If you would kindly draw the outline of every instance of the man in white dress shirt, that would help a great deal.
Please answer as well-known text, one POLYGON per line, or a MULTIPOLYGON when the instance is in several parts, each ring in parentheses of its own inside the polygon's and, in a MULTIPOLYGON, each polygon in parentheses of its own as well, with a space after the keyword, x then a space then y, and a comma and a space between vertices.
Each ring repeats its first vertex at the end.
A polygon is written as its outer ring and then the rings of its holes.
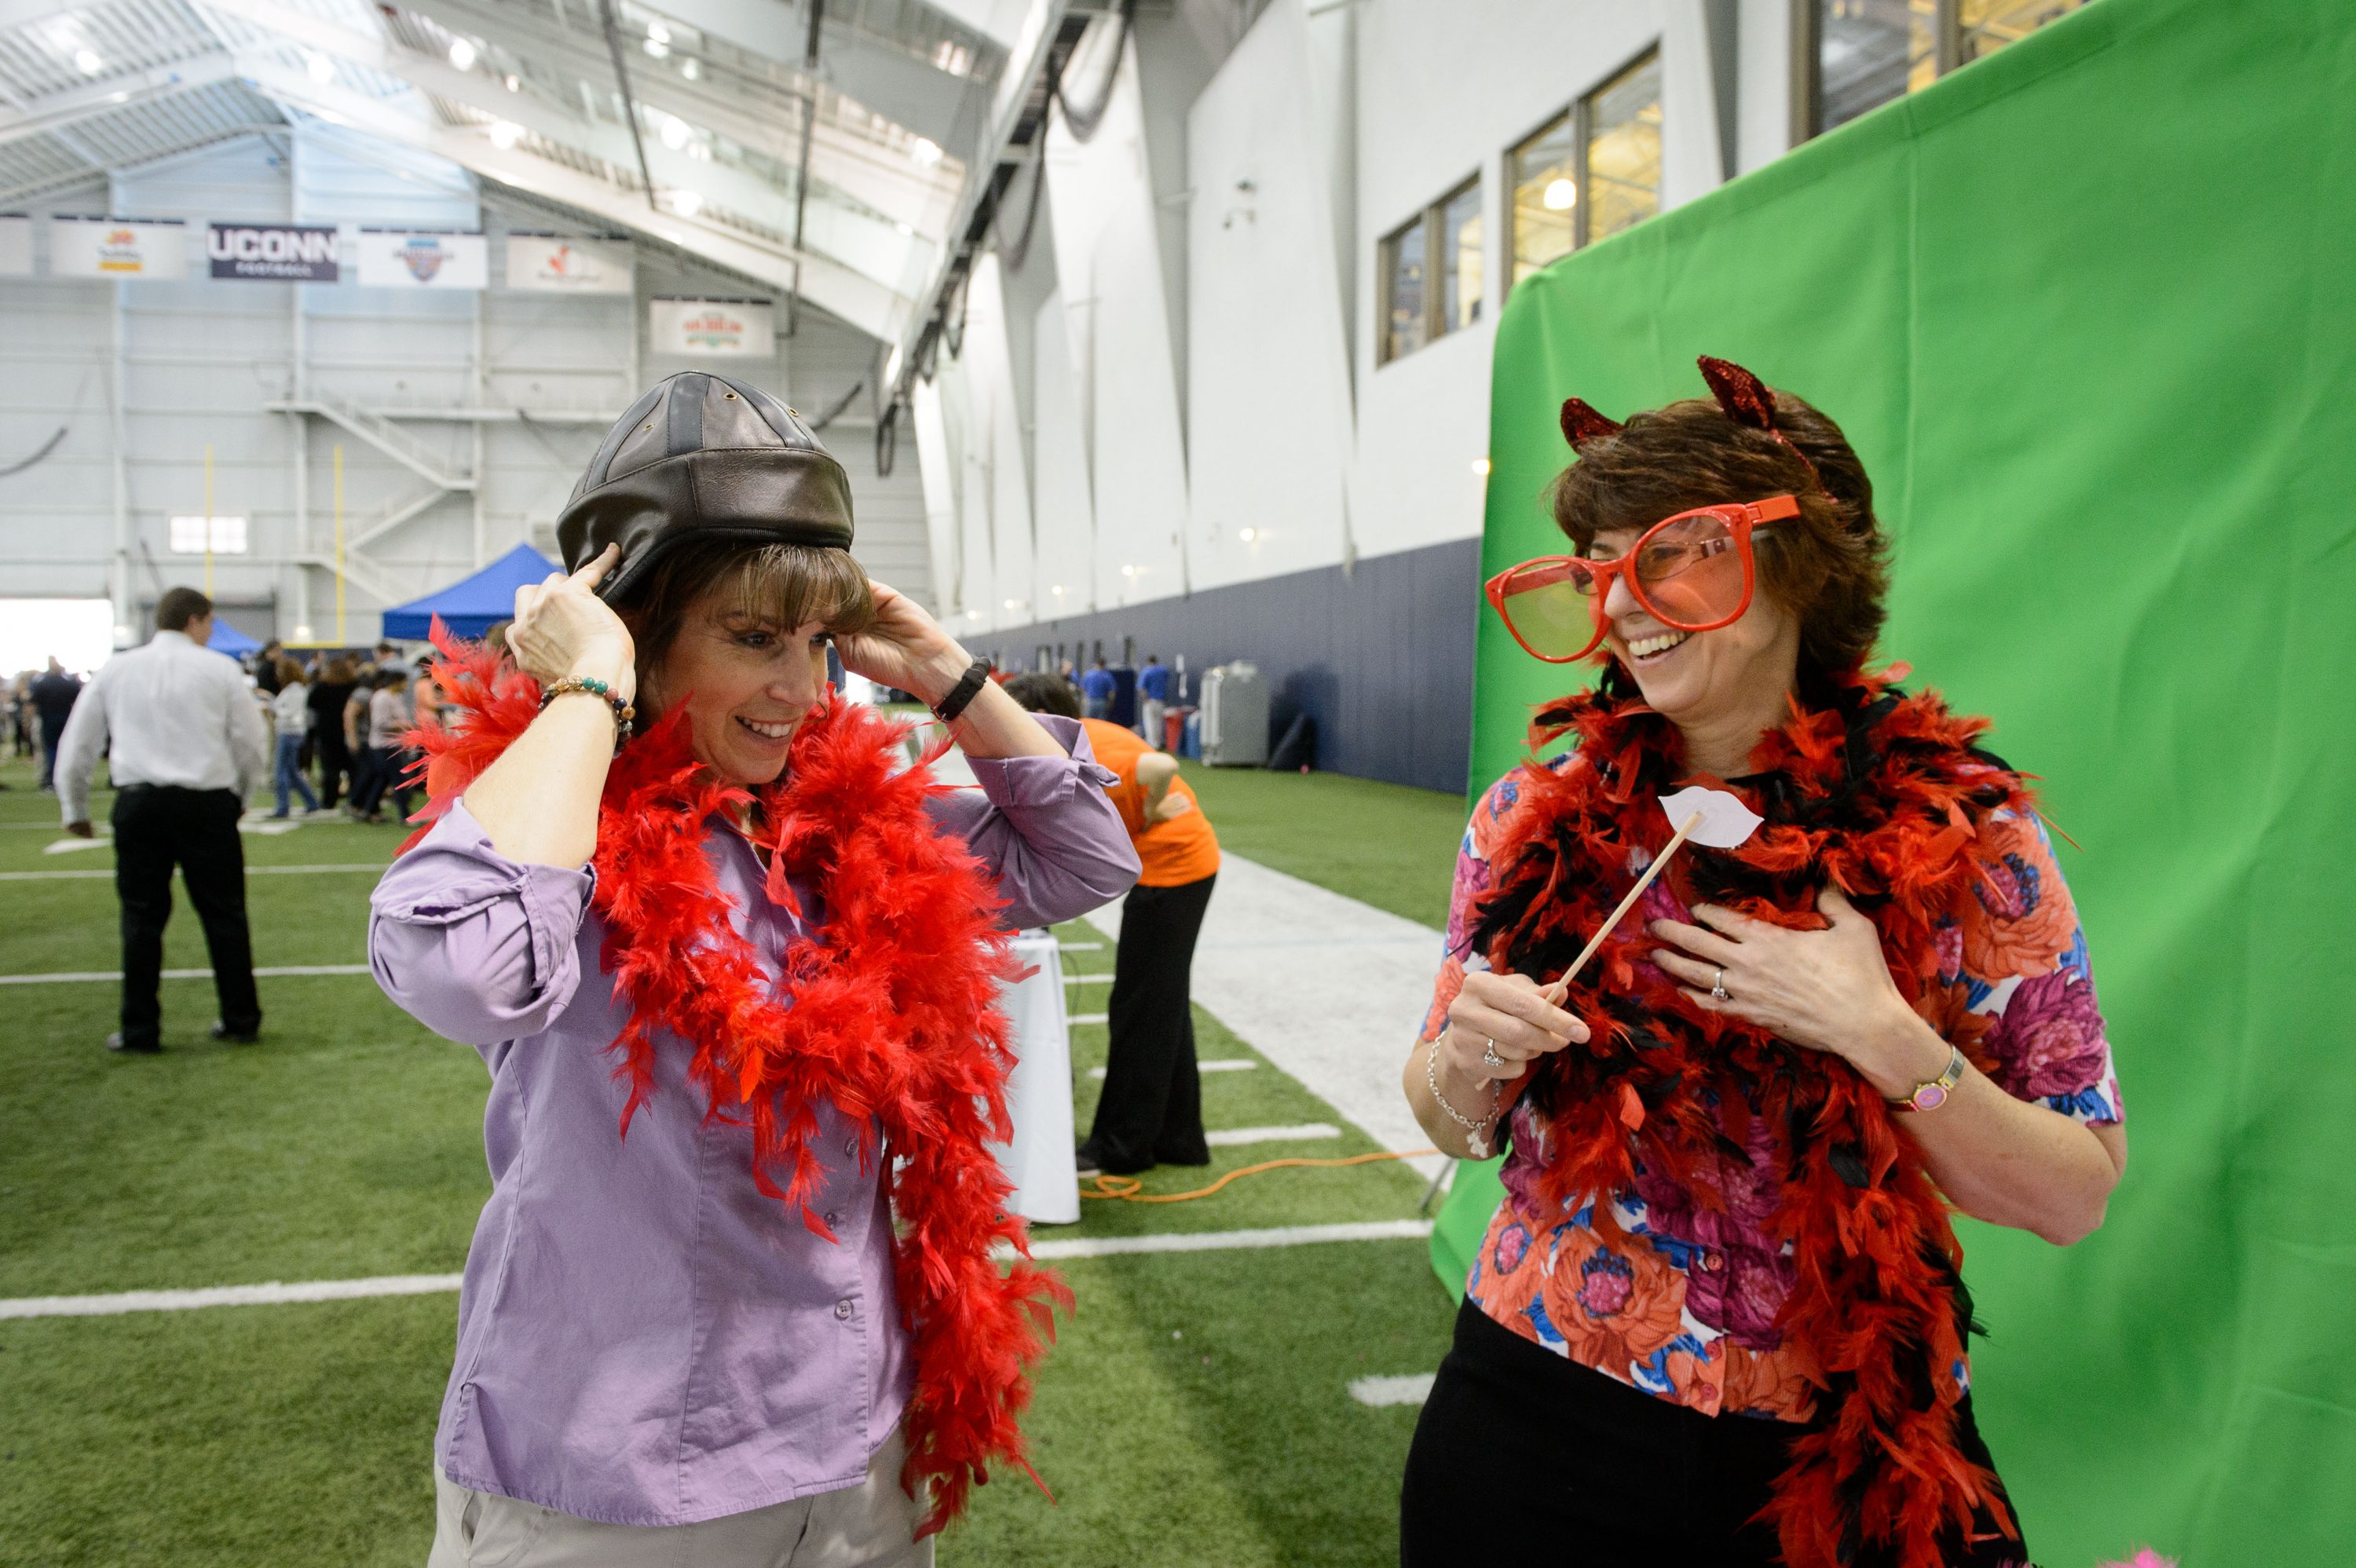
POLYGON ((212 1038, 250 1042, 259 1036, 261 1013, 253 977, 238 824, 247 797, 266 777, 272 749, 271 731, 236 662, 206 647, 213 628, 211 602, 195 589, 167 590, 156 606, 156 635, 143 647, 118 654, 101 669, 75 706, 59 746, 56 784, 68 831, 90 837, 89 792, 97 760, 108 752, 116 793, 112 812, 124 970, 120 1031, 107 1038, 108 1049, 133 1053, 160 1051, 160 981, 163 933, 172 908, 171 877, 177 862, 205 933, 220 1005, 212 1038))

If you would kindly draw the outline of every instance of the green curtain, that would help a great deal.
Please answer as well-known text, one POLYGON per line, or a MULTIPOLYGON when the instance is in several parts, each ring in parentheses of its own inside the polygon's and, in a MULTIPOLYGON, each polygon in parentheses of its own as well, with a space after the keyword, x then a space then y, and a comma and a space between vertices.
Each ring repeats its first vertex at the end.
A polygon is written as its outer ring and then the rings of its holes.
MULTIPOLYGON (((2199 1568, 2356 1561, 2356 10, 2342 0, 2099 0, 2014 47, 1516 286, 1496 338, 1484 572, 1560 548, 1543 494, 1566 458, 1556 409, 1572 392, 1614 415, 1703 392, 1695 355, 1730 357, 1838 419, 1867 463, 1897 556, 1887 656, 1997 724, 1992 747, 2042 780, 2046 808, 2083 849, 2059 851, 2082 910, 2124 1083, 2134 1158, 2101 1232, 2070 1250, 1965 1221, 1969 1276, 1993 1335, 1976 1354, 1981 1417, 2043 1564, 2079 1568, 2147 1541, 2199 1568)), ((1569 681, 1521 654, 1483 610, 1472 784, 1476 793, 1522 757, 1529 708, 1569 681)), ((1487 1167, 1465 1167, 1440 1220, 1433 1261, 1455 1290, 1498 1193, 1487 1167)))

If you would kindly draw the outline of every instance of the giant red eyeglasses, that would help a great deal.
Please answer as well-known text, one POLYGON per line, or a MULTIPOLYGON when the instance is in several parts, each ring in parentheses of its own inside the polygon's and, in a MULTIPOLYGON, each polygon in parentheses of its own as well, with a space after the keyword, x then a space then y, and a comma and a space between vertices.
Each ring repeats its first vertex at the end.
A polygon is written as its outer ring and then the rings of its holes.
POLYGON ((1611 624, 1604 607, 1615 576, 1624 580, 1637 603, 1656 620, 1675 630, 1700 633, 1731 624, 1747 612, 1756 585, 1752 537, 1769 523, 1799 516, 1797 497, 1787 494, 1755 502, 1716 505, 1676 514, 1647 529, 1625 554, 1607 560, 1571 556, 1545 556, 1511 568, 1486 581, 1484 594, 1524 651, 1545 662, 1564 663, 1585 657, 1602 643, 1611 624))

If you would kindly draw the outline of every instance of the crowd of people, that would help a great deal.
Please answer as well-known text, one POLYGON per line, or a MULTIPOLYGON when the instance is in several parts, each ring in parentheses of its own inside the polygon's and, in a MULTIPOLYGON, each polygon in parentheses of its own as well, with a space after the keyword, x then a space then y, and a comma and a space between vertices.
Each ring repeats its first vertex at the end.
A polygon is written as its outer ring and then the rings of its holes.
MULTIPOLYGON (((308 816, 341 813, 362 823, 384 823, 388 799, 396 823, 408 820, 418 789, 410 773, 417 756, 402 737, 439 706, 424 656, 411 660, 397 643, 380 642, 366 652, 340 649, 290 651, 275 638, 235 665, 268 721, 273 743, 262 787, 273 793, 274 819, 291 819, 295 801, 308 816)), ((51 656, 46 671, 23 671, 6 688, 5 718, 13 756, 36 760, 39 789, 53 791, 55 761, 71 713, 89 683, 51 656)))

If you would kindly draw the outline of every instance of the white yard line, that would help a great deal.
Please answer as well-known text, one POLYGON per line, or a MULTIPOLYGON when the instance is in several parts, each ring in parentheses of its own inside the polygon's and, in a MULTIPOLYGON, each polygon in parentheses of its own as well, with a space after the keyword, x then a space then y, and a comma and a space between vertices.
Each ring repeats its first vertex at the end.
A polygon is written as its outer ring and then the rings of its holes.
MULTIPOLYGON (((246 875, 277 875, 355 873, 367 872, 381 874, 388 868, 384 862, 296 866, 262 866, 248 865, 243 869, 246 875)), ((116 874, 112 869, 0 872, 0 881, 112 879, 116 874)))
POLYGON ((1067 1022, 1072 1025, 1098 1025, 1108 1023, 1108 1013, 1092 1013, 1090 1014, 1074 1014, 1068 1018, 1067 1022))
POLYGON ((1109 972, 1088 974, 1066 974, 1064 977, 1064 983, 1067 986, 1097 984, 1110 984, 1115 976, 1109 972))
POLYGON ((1093 952, 1103 951, 1106 944, 1099 942, 1065 942, 1057 944, 1061 952, 1093 952))
MULTIPOLYGON (((1432 979, 1440 959, 1443 933, 1226 851, 1191 970, 1193 998, 1235 1035, 1394 1153, 1428 1148, 1431 1141, 1413 1119, 1398 1084, 1400 1067, 1430 1000, 1432 979)), ((1086 917, 1108 936, 1118 938, 1120 908, 1117 903, 1086 917)), ((1429 1178, 1440 1166, 1437 1156, 1410 1162, 1429 1178)))
MULTIPOLYGON (((1197 1068, 1200 1072, 1220 1072, 1251 1071, 1258 1067, 1258 1062, 1250 1059, 1213 1059, 1197 1061, 1197 1068)), ((1104 1066, 1089 1069, 1088 1076, 1100 1081, 1105 1078, 1107 1070, 1104 1066)))
MULTIPOLYGON (((60 972, 0 976, 0 986, 49 984, 120 982, 123 976, 121 971, 104 972, 60 972)), ((256 967, 253 972, 256 978, 368 975, 370 971, 368 964, 347 965, 256 967)), ((164 979, 211 978, 212 971, 209 969, 168 969, 161 972, 164 979)))
POLYGON ((1210 1131, 1205 1136, 1210 1147, 1233 1147, 1266 1143, 1322 1140, 1338 1138, 1343 1135, 1340 1127, 1328 1124, 1307 1124, 1303 1125, 1248 1127, 1210 1131))
MULTIPOLYGON (((99 1316, 243 1306, 296 1304, 455 1292, 462 1276, 451 1274, 127 1292, 105 1295, 63 1296, 0 1299, 0 1319, 99 1316)), ((1305 1244, 1428 1238, 1431 1228, 1428 1220, 1388 1221, 1123 1237, 1074 1238, 1033 1242, 1033 1255, 1042 1262, 1137 1253, 1267 1249, 1305 1244)))
POLYGON ((1354 1380, 1347 1386, 1350 1395, 1360 1403, 1373 1407, 1422 1404, 1428 1398, 1437 1377, 1433 1372, 1409 1375, 1365 1377, 1354 1380))

